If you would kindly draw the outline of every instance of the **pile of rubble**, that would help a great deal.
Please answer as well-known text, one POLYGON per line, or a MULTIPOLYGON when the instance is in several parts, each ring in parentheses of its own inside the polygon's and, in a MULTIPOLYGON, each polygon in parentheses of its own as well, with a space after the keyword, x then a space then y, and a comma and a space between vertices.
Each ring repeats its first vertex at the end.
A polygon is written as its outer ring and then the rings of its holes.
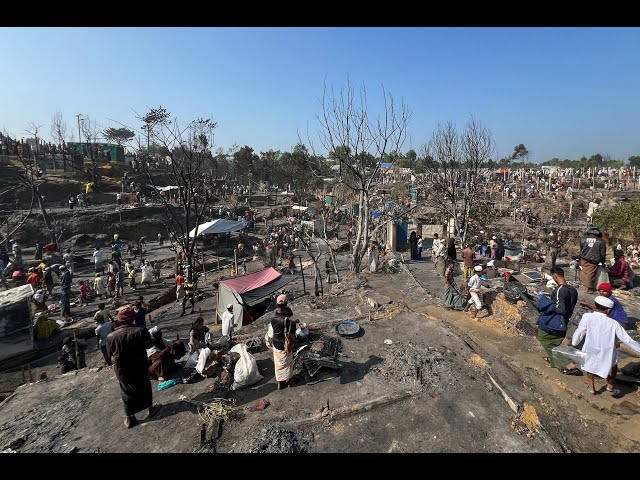
POLYGON ((289 431, 275 425, 268 425, 268 426, 243 437, 242 441, 235 445, 232 449, 232 453, 307 453, 309 445, 313 440, 311 433, 300 433, 296 431, 289 431))
POLYGON ((431 347, 403 342, 397 342, 388 346, 384 354, 384 362, 380 365, 372 368, 376 373, 386 379, 403 383, 409 383, 419 387, 423 392, 433 396, 440 394, 446 390, 458 390, 458 378, 461 368, 446 359, 435 347, 431 347))

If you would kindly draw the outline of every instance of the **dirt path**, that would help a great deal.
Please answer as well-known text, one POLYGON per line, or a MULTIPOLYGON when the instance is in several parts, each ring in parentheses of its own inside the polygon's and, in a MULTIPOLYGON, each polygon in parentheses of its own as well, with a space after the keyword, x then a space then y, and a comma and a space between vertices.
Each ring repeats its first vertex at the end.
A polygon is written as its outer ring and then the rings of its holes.
POLYGON ((433 320, 439 322, 464 339, 471 348, 487 362, 493 372, 504 382, 511 398, 521 406, 528 402, 535 407, 544 429, 568 451, 581 452, 637 452, 640 438, 640 396, 634 386, 619 384, 624 396, 619 400, 603 394, 594 396, 586 395, 584 376, 566 376, 547 366, 543 359, 544 352, 538 341, 533 336, 515 335, 510 331, 500 328, 501 319, 489 318, 476 322, 462 313, 449 311, 435 303, 426 292, 439 295, 442 281, 433 271, 429 262, 411 264, 411 270, 418 271, 410 285, 397 287, 397 282, 390 283, 384 276, 373 275, 369 277, 369 285, 405 302, 410 309, 423 313, 433 320))

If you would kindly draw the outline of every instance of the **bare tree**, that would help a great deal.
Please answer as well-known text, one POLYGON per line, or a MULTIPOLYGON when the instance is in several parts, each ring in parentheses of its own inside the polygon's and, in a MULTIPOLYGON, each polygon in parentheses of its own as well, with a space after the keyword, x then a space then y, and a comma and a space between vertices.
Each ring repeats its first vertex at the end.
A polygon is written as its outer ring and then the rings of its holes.
MULTIPOLYGON (((137 117, 143 122, 142 133, 138 138, 148 138, 168 151, 169 162, 168 171, 162 172, 171 178, 172 184, 178 187, 180 205, 176 206, 168 202, 165 196, 159 196, 167 212, 167 229, 177 244, 186 255, 189 268, 188 281, 192 281, 195 261, 196 236, 190 237, 189 232, 200 224, 207 208, 208 194, 205 187, 203 174, 212 157, 211 153, 213 133, 218 124, 211 119, 200 118, 183 125, 176 119, 171 120, 170 114, 166 109, 159 107, 148 111, 145 115, 137 117)), ((140 162, 141 168, 154 188, 159 189, 158 180, 150 170, 148 158, 140 162)), ((139 145, 139 151, 144 152, 142 145, 139 145)))
POLYGON ((482 173, 493 153, 494 143, 490 132, 473 118, 466 124, 464 132, 460 135, 452 121, 437 127, 431 138, 423 147, 424 156, 429 160, 425 162, 427 188, 431 202, 441 213, 442 217, 448 221, 453 220, 456 231, 465 243, 468 236, 471 219, 476 218, 485 206, 481 191, 482 173))
MULTIPOLYGON (((67 125, 64 121, 62 112, 56 112, 52 118, 51 127, 51 134, 55 142, 57 142, 58 149, 62 152, 63 160, 63 171, 66 171, 66 154, 65 141, 67 129, 67 125)), ((53 167, 55 171, 56 166, 55 151, 53 157, 53 167)))
POLYGON ((90 159, 91 159, 92 165, 90 173, 92 181, 97 188, 99 184, 98 154, 94 150, 95 145, 102 131, 102 130, 97 121, 90 118, 89 115, 84 115, 80 122, 82 134, 85 138, 90 159))
MULTIPOLYGON (((14 235, 30 215, 32 211, 35 199, 37 199, 45 225, 49 231, 52 244, 57 241, 51 220, 46 210, 44 200, 40 192, 39 187, 48 181, 41 178, 42 172, 38 166, 37 149, 34 149, 28 156, 20 155, 19 160, 24 167, 24 171, 17 179, 22 187, 28 189, 31 193, 31 199, 29 211, 25 217, 18 224, 12 231, 8 233, 4 240, 8 241, 10 236, 14 235)), ((37 125, 33 122, 29 122, 26 132, 34 137, 37 145, 38 134, 43 125, 37 125)))
POLYGON ((404 103, 397 104, 391 94, 382 87, 382 103, 379 116, 370 118, 366 88, 361 86, 358 95, 348 79, 346 85, 340 88, 340 92, 327 92, 326 84, 321 101, 322 113, 317 117, 320 124, 319 139, 328 152, 336 154, 339 170, 340 181, 359 196, 359 208, 357 216, 357 231, 353 248, 350 269, 356 272, 360 271, 362 260, 367 251, 370 237, 370 192, 378 178, 382 161, 395 162, 405 140, 410 114, 404 103))

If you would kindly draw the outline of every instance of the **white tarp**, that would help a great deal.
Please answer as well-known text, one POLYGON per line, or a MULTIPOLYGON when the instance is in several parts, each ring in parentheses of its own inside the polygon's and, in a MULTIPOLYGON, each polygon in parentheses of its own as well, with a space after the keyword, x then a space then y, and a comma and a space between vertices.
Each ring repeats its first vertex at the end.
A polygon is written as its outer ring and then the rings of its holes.
POLYGON ((189 233, 190 238, 203 234, 214 234, 232 232, 238 231, 244 228, 246 223, 233 220, 221 219, 217 219, 200 225, 199 225, 189 233))

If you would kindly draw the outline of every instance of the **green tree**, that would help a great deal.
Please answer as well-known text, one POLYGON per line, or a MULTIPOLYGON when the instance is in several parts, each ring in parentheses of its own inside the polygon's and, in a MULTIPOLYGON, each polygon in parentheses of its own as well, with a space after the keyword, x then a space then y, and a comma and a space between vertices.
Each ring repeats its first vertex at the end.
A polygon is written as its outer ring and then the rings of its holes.
POLYGON ((256 169, 259 160, 258 156, 251 147, 245 145, 233 154, 233 160, 236 176, 239 180, 244 179, 249 179, 256 181, 259 176, 254 177, 254 173, 256 173, 256 169))
POLYGON ((630 166, 635 167, 640 167, 640 156, 630 156, 628 159, 630 166))
POLYGON ((134 138, 135 134, 133 131, 125 127, 117 128, 110 127, 103 131, 103 135, 107 140, 111 142, 115 142, 119 147, 126 143, 130 141, 134 138))
POLYGON ((519 144, 514 147, 514 151, 511 157, 512 161, 513 160, 517 163, 522 162, 524 163, 526 159, 528 159, 529 155, 529 151, 527 149, 524 144, 519 144))
POLYGON ((631 241, 637 239, 640 234, 640 198, 630 202, 622 203, 616 206, 608 208, 602 208, 595 211, 593 218, 593 224, 599 228, 602 232, 608 232, 618 240, 626 240, 631 241))

